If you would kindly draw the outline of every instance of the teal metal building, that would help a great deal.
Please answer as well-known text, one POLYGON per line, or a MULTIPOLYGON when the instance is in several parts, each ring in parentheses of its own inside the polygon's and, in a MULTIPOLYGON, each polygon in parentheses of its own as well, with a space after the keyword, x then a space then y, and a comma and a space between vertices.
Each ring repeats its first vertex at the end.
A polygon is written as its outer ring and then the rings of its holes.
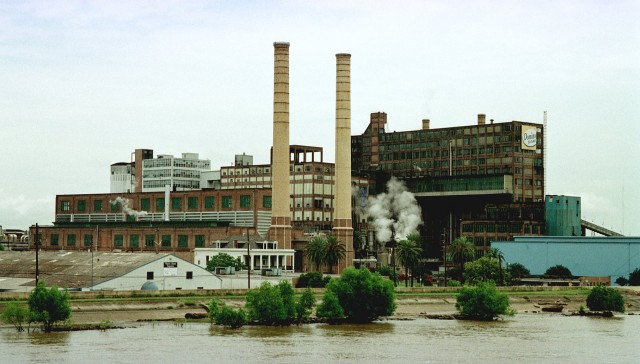
POLYGON ((582 236, 581 217, 581 198, 577 197, 560 195, 547 195, 545 198, 545 224, 547 236, 582 236))
POLYGON ((630 272, 640 267, 640 237, 604 237, 596 236, 592 237, 576 236, 518 236, 512 241, 496 241, 491 243, 491 247, 500 249, 507 264, 519 263, 525 266, 534 275, 541 275, 550 267, 558 264, 567 267, 574 276, 610 276, 612 283, 619 277, 629 278, 630 272))

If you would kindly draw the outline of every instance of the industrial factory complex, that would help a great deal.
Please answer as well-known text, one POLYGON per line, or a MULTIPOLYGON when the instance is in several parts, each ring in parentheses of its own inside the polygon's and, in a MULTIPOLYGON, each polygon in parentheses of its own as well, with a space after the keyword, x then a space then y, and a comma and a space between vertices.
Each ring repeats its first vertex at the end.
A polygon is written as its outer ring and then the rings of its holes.
MULTIPOLYGON (((189 272, 199 272, 198 277, 205 276, 203 252, 207 249, 252 249, 248 263, 253 269, 274 268, 291 271, 306 271, 309 264, 304 254, 307 241, 318 235, 333 235, 345 246, 345 257, 335 272, 362 261, 388 265, 388 247, 377 238, 373 221, 367 210, 368 199, 385 192, 388 181, 395 177, 414 195, 421 211, 419 233, 425 261, 431 263, 434 270, 443 265, 446 246, 459 237, 469 237, 480 255, 496 241, 507 258, 512 254, 522 264, 527 255, 516 246, 531 246, 535 240, 522 240, 522 237, 585 237, 586 230, 606 236, 621 235, 581 220, 580 197, 552 195, 545 190, 545 123, 525 121, 498 122, 478 113, 477 120, 454 127, 438 128, 436 120, 422 119, 415 130, 390 132, 388 115, 383 112, 370 113, 368 127, 359 134, 351 131, 351 101, 350 54, 336 54, 335 162, 325 161, 323 147, 291 144, 289 139, 289 43, 274 43, 273 141, 269 164, 254 164, 252 155, 237 154, 234 165, 215 167, 197 153, 184 153, 179 157, 155 153, 151 148, 124 152, 131 160, 110 165, 110 193, 57 195, 53 225, 33 227, 21 237, 5 238, 6 246, 34 250, 36 238, 41 251, 92 251, 117 254, 151 253, 165 254, 155 259, 141 259, 140 264, 180 262, 180 272, 190 261, 189 272), (363 242, 354 242, 354 236, 363 236, 363 242)), ((535 257, 536 265, 555 263, 535 257)), ((625 261, 623 249, 615 253, 618 260, 625 261)), ((535 251, 555 251, 546 245, 535 251)), ((635 238, 623 242, 640 246, 635 238)), ((209 283, 193 282, 193 286, 203 287, 209 283)), ((606 269, 598 269, 597 275, 606 274, 606 269)), ((222 287, 217 279, 214 286, 222 287)))

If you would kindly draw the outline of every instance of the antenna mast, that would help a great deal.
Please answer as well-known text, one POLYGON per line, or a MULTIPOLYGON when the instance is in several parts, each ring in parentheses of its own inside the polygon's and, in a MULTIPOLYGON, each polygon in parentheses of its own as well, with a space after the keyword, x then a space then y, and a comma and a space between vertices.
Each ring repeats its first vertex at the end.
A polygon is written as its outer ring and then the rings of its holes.
POLYGON ((547 115, 547 111, 544 111, 543 116, 543 171, 544 175, 543 182, 543 197, 544 199, 547 192, 547 187, 546 189, 548 175, 547 174, 547 152, 548 144, 547 115))

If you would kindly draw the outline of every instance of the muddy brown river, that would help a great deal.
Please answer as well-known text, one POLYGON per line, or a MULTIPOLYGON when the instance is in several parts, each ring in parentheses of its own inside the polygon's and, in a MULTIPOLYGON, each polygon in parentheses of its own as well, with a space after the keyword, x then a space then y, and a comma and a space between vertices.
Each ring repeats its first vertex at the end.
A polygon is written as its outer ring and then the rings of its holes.
POLYGON ((10 327, 0 328, 0 363, 337 363, 555 363, 640 363, 640 315, 622 315, 609 319, 590 317, 568 317, 557 314, 521 314, 496 322, 485 322, 419 319, 403 321, 387 321, 366 325, 337 325, 317 324, 279 328, 248 326, 235 330, 214 327, 201 323, 180 324, 168 322, 134 324, 131 328, 102 331, 82 331, 46 334, 42 333, 18 333, 10 327))

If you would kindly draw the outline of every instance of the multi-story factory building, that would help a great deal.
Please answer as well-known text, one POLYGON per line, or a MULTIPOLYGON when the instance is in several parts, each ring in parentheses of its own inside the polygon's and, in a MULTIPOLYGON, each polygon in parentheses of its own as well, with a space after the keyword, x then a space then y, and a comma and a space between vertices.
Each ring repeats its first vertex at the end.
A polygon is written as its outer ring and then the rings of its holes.
POLYGON ((443 243, 449 243, 458 236, 466 236, 473 240, 479 250, 486 249, 489 240, 506 240, 517 235, 539 235, 544 233, 544 163, 543 124, 515 121, 501 123, 487 122, 484 114, 478 115, 477 125, 431 129, 429 119, 422 120, 422 129, 398 132, 386 132, 387 116, 385 112, 371 113, 370 124, 363 134, 352 137, 352 174, 376 179, 378 192, 383 190, 385 181, 392 175, 402 179, 416 196, 422 208, 424 224, 422 234, 429 255, 439 256, 443 243))
MULTIPOLYGON (((334 182, 335 164, 323 161, 323 148, 319 147, 298 145, 290 145, 289 185, 290 203, 292 226, 297 229, 302 229, 306 232, 330 231, 332 227, 335 189, 334 182)), ((220 190, 252 189, 257 188, 272 188, 272 175, 271 164, 254 165, 251 156, 241 155, 236 155, 236 165, 221 167, 220 173, 220 190), (238 164, 239 160, 244 162, 238 164)), ((358 191, 358 196, 364 196, 360 191, 364 191, 365 199, 368 192, 369 179, 355 176, 352 179, 352 184, 358 191)))
POLYGON ((198 153, 182 153, 181 157, 176 157, 172 155, 159 155, 153 159, 153 150, 147 149, 137 149, 132 155, 132 161, 115 163, 111 165, 111 193, 146 192, 153 192, 164 191, 167 185, 174 190, 196 190, 201 188, 201 174, 211 171, 211 161, 200 159, 198 153))

